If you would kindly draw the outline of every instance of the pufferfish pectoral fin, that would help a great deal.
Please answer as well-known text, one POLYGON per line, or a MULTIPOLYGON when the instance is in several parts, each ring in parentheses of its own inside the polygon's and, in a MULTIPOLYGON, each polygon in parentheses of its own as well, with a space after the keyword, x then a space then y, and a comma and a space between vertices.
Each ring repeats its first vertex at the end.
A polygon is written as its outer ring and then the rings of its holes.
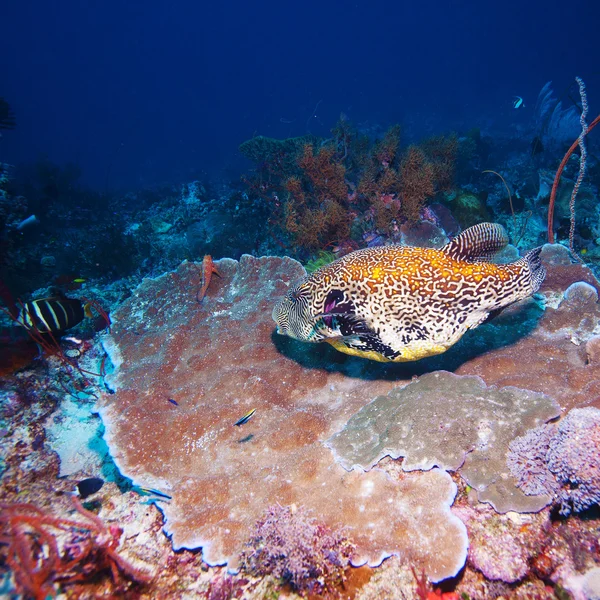
POLYGON ((472 262, 479 261, 490 261, 496 253, 504 248, 508 243, 508 236, 506 231, 503 226, 495 223, 480 223, 465 230, 451 241, 439 250, 455 260, 472 262))
POLYGON ((357 336, 358 335, 374 335, 373 331, 365 319, 352 312, 340 312, 332 310, 328 312, 316 315, 314 319, 323 319, 324 324, 333 329, 337 330, 340 338, 357 336))
POLYGON ((478 325, 480 324, 484 324, 488 323, 497 317, 504 311, 505 307, 500 307, 502 308, 495 309, 489 312, 482 320, 478 325))

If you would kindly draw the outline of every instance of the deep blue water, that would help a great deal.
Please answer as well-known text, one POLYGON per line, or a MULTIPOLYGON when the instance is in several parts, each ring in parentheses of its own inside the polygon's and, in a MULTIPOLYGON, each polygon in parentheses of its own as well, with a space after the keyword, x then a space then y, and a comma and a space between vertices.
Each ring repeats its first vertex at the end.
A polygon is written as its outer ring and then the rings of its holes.
POLYGON ((17 121, 16 130, 4 132, 0 145, 0 159, 13 164, 32 162, 43 156, 56 163, 77 162, 83 170, 83 181, 100 189, 133 188, 161 182, 189 181, 203 173, 217 174, 245 167, 237 151, 239 143, 256 134, 283 137, 311 132, 325 136, 343 111, 353 122, 380 128, 400 122, 408 138, 479 126, 499 130, 526 125, 531 120, 538 91, 550 79, 558 97, 578 74, 587 82, 591 120, 600 110, 600 49, 597 43, 600 3, 591 1, 419 2, 360 1, 282 2, 187 2, 67 0, 48 2, 33 0, 3 4, 0 27, 0 94, 12 105, 17 121), (523 96, 526 108, 517 111, 511 106, 514 95, 523 96))

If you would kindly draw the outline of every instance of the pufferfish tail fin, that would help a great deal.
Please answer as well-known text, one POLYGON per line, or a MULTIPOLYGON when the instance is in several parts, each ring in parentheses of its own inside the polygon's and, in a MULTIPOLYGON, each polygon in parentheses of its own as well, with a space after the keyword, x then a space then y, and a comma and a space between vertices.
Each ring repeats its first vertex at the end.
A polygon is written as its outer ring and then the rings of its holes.
POLYGON ((455 260, 462 261, 474 262, 478 261, 489 262, 497 252, 503 249, 508 243, 509 239, 506 231, 503 226, 495 223, 480 223, 466 229, 451 241, 439 250, 455 260))
POLYGON ((519 277, 519 283, 525 288, 529 290, 527 296, 537 292, 541 286, 546 276, 546 270, 540 259, 540 254, 543 247, 537 247, 528 252, 521 258, 511 264, 523 268, 519 277))

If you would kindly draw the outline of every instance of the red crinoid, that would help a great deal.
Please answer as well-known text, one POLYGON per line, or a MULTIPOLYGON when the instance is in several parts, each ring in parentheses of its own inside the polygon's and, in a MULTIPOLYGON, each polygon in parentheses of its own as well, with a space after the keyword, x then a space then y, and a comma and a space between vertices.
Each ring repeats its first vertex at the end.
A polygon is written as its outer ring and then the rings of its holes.
POLYGON ((147 573, 134 566, 116 552, 122 530, 115 526, 107 526, 95 515, 83 507, 77 497, 72 497, 73 503, 78 513, 85 518, 85 522, 53 517, 30 503, 0 504, 0 545, 5 545, 4 557, 6 564, 13 570, 17 592, 25 596, 40 600, 55 596, 57 583, 71 583, 87 581, 94 575, 109 569, 115 586, 122 586, 122 577, 138 583, 147 583, 152 579, 147 573))

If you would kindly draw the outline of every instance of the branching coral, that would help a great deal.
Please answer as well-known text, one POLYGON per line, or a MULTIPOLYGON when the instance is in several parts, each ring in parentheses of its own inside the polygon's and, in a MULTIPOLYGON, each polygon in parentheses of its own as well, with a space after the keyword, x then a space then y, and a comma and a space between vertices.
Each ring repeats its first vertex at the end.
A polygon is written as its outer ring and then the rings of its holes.
POLYGON ((296 250, 314 251, 348 240, 354 224, 354 238, 357 231, 376 231, 393 239, 401 223, 408 221, 411 226, 418 222, 425 202, 439 191, 448 190, 452 183, 458 142, 454 136, 432 138, 417 146, 412 146, 403 155, 400 150, 400 126, 392 126, 384 136, 370 147, 366 136, 359 136, 347 120, 341 118, 332 131, 334 137, 326 142, 309 137, 278 141, 260 137, 244 143, 239 150, 258 163, 257 177, 249 182, 251 193, 272 205, 270 222, 286 234, 296 250))
POLYGON ((310 182, 310 191, 315 200, 320 203, 330 201, 346 202, 348 190, 345 180, 345 169, 342 163, 336 157, 336 151, 333 147, 324 146, 315 152, 313 144, 306 144, 298 161, 299 165, 310 182))
POLYGON ((350 232, 351 219, 348 210, 348 188, 345 178, 345 169, 333 146, 323 146, 316 153, 312 144, 306 144, 297 162, 302 171, 302 177, 291 177, 286 183, 288 197, 285 207, 285 226, 298 246, 311 249, 327 246, 347 238, 350 232))
POLYGON ((366 203, 372 216, 375 228, 381 232, 388 233, 394 220, 400 216, 401 205, 399 195, 401 188, 399 171, 399 149, 400 131, 399 126, 394 126, 387 131, 383 139, 376 143, 369 154, 367 159, 363 160, 363 166, 357 188, 357 192, 362 200, 366 203))
POLYGON ((257 523, 254 533, 249 542, 250 549, 244 552, 243 557, 244 568, 254 574, 263 576, 270 574, 292 585, 294 589, 303 593, 321 593, 329 591, 345 581, 345 571, 348 567, 355 546, 341 534, 333 531, 325 525, 317 523, 303 508, 275 505, 268 508, 265 514, 257 523))
POLYGON ((421 217, 421 211, 426 201, 440 191, 447 191, 452 186, 458 143, 455 136, 442 136, 431 138, 418 145, 411 146, 401 155, 399 149, 399 127, 395 126, 389 129, 383 139, 375 144, 363 166, 357 188, 360 197, 366 201, 373 216, 374 225, 381 233, 389 233, 393 228, 396 221, 408 221, 411 226, 418 222, 421 217))
POLYGON ((107 527, 98 517, 83 507, 77 498, 73 497, 74 508, 86 521, 76 521, 52 516, 33 505, 22 503, 0 505, 0 544, 6 546, 5 561, 13 571, 18 592, 38 600, 43 600, 56 594, 56 584, 61 583, 67 584, 85 581, 95 574, 110 569, 115 586, 121 587, 121 576, 138 583, 149 583, 150 577, 118 554, 117 549, 122 530, 114 526, 107 527), (58 539, 62 532, 63 539, 58 539))
POLYGON ((433 196, 435 192, 435 171, 433 166, 427 159, 425 152, 421 149, 415 146, 411 146, 404 156, 400 166, 400 172, 402 203, 402 211, 407 220, 411 223, 416 223, 419 219, 421 209, 426 199, 433 196))
POLYGON ((457 137, 453 134, 448 136, 437 136, 427 139, 420 145, 433 169, 435 185, 436 191, 443 192, 447 191, 451 189, 454 181, 454 176, 459 145, 457 137))

